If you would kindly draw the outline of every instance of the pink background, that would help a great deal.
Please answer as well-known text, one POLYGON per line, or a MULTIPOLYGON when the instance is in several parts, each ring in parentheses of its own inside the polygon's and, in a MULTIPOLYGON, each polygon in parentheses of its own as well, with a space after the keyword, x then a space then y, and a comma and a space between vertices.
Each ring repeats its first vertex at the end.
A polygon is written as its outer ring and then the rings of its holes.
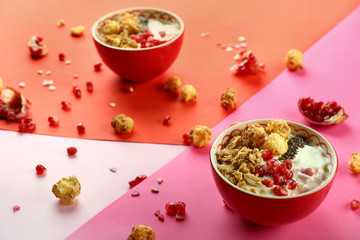
POLYGON ((314 213, 302 220, 293 224, 274 228, 258 226, 247 222, 225 207, 212 179, 208 157, 210 147, 199 149, 190 147, 176 158, 145 181, 135 188, 141 193, 138 197, 131 197, 129 192, 110 205, 74 233, 67 239, 125 239, 130 233, 133 226, 141 224, 148 225, 154 228, 158 239, 245 239, 249 238, 254 239, 358 239, 358 224, 360 220, 360 211, 352 211, 349 207, 349 201, 360 198, 359 188, 360 178, 349 171, 347 162, 352 153, 360 151, 359 147, 360 137, 359 87, 360 21, 360 6, 347 17, 305 53, 304 69, 298 72, 284 71, 273 81, 225 119, 213 129, 214 139, 234 121, 243 121, 264 118, 280 118, 297 122, 310 126, 325 136, 335 146, 339 159, 339 168, 333 187, 324 202, 314 213), (343 106, 350 117, 343 124, 327 127, 316 127, 307 123, 297 111, 297 99, 308 96, 323 101, 335 100, 343 106), (179 222, 166 214, 164 222, 160 222, 153 214, 157 209, 165 213, 164 206, 167 201, 184 201, 187 205, 187 213, 185 221, 179 222), (150 192, 151 187, 158 184, 156 180, 159 176, 165 179, 159 187, 161 191, 157 194, 150 192))

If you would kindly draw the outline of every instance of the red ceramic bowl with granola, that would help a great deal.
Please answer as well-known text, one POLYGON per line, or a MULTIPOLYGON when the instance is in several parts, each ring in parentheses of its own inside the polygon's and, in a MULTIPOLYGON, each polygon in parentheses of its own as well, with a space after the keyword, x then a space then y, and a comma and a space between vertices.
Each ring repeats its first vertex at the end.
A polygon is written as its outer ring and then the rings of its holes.
POLYGON ((175 14, 165 10, 153 8, 130 8, 120 10, 107 14, 96 21, 92 28, 92 36, 97 50, 103 62, 114 72, 124 79, 136 82, 142 82, 150 80, 164 73, 175 61, 180 51, 182 45, 184 34, 184 24, 181 18, 175 14))
POLYGON ((326 197, 331 187, 338 168, 338 161, 336 153, 332 145, 321 134, 306 126, 293 122, 281 120, 261 119, 240 123, 230 127, 220 134, 214 142, 210 152, 211 168, 218 191, 228 206, 245 219, 251 222, 267 226, 277 226, 295 222, 307 216, 317 209, 326 197))

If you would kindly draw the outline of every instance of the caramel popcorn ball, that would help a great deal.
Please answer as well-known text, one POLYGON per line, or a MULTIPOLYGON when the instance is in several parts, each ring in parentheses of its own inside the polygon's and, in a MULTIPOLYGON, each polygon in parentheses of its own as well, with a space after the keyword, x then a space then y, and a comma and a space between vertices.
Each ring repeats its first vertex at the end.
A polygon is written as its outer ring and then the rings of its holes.
POLYGON ((80 182, 78 180, 76 176, 71 176, 67 178, 63 178, 55 184, 53 185, 52 190, 52 191, 57 198, 60 198, 62 204, 70 205, 74 203, 74 199, 80 194, 81 188, 80 182))
POLYGON ((155 233, 153 229, 151 227, 142 225, 138 225, 138 226, 133 227, 132 232, 127 239, 128 240, 155 240, 155 233))
POLYGON ((353 153, 349 159, 348 163, 349 167, 350 170, 355 173, 360 174, 360 153, 353 153))
POLYGON ((190 136, 189 136, 194 146, 199 147, 203 147, 209 145, 212 138, 212 130, 206 126, 197 125, 195 128, 190 131, 190 136))
POLYGON ((288 145, 286 140, 280 134, 276 133, 271 133, 267 138, 263 146, 262 147, 263 149, 267 149, 271 151, 273 154, 281 156, 286 153, 288 149, 288 145))
POLYGON ((296 71, 302 68, 302 64, 304 60, 303 56, 301 51, 294 49, 290 49, 292 50, 289 50, 285 58, 285 62, 286 66, 288 69, 296 71))
POLYGON ((77 36, 77 37, 82 35, 84 33, 85 27, 81 25, 80 26, 72 27, 71 30, 71 35, 76 36, 77 36))
POLYGON ((260 148, 265 141, 267 135, 266 134, 265 130, 262 126, 257 123, 256 123, 249 125, 245 126, 240 136, 240 144, 251 148, 260 148))
POLYGON ((179 88, 181 84, 181 79, 178 77, 176 76, 172 76, 174 77, 169 78, 165 83, 164 87, 165 91, 173 91, 179 88))
POLYGON ((129 133, 133 130, 134 126, 134 120, 130 117, 129 117, 124 114, 120 114, 116 116, 112 119, 111 125, 117 133, 129 133))
POLYGON ((236 95, 236 91, 234 89, 228 88, 227 88, 225 92, 222 94, 221 99, 221 103, 225 108, 229 110, 234 109, 235 105, 235 104, 237 100, 235 96, 236 95))
POLYGON ((187 84, 189 85, 184 85, 181 90, 181 96, 184 101, 185 102, 192 101, 190 100, 196 99, 197 95, 196 89, 191 85, 187 84))
POLYGON ((265 130, 267 134, 276 133, 280 135, 286 140, 288 140, 290 136, 291 130, 291 129, 285 120, 277 119, 275 119, 269 122, 268 123, 265 129, 265 130))

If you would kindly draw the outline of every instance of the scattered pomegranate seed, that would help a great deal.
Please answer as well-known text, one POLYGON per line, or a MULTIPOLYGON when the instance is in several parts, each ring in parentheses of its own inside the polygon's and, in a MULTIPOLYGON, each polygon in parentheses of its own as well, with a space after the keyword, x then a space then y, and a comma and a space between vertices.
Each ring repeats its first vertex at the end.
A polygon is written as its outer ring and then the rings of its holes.
POLYGON ((73 157, 71 156, 75 156, 77 152, 77 148, 75 147, 69 147, 68 146, 67 151, 68 156, 73 157))
POLYGON ((47 170, 43 165, 39 164, 36 166, 36 171, 37 175, 42 176, 44 176, 45 175, 47 170))
POLYGON ((184 135, 183 133, 183 141, 185 145, 192 145, 192 140, 190 138, 190 134, 189 133, 185 133, 184 135))
POLYGON ((62 101, 61 104, 63 110, 67 111, 71 110, 72 106, 71 108, 71 103, 67 101, 62 101))
POLYGON ((302 168, 301 167, 300 172, 309 176, 313 176, 313 172, 311 168, 302 168))
POLYGON ((186 204, 185 203, 180 201, 180 203, 179 201, 176 205, 176 213, 181 215, 185 215, 186 204))
POLYGON ((140 174, 142 175, 139 175, 134 179, 128 182, 130 187, 130 189, 134 187, 140 183, 141 182, 143 181, 148 177, 144 174, 140 174))
POLYGON ((43 74, 43 70, 40 69, 37 71, 38 75, 42 75, 43 74))
POLYGON ((102 63, 100 62, 96 62, 98 63, 94 64, 94 69, 96 72, 101 71, 102 65, 102 63))
POLYGON ((261 151, 261 154, 264 161, 265 161, 269 160, 273 158, 273 154, 270 150, 266 149, 265 149, 261 151))
POLYGON ((176 203, 174 202, 168 202, 167 204, 166 202, 165 208, 166 212, 170 215, 176 215, 176 203))
POLYGON ((15 212, 20 210, 20 206, 18 205, 14 205, 13 208, 14 213, 15 212))
POLYGON ((352 210, 356 210, 360 208, 360 202, 357 200, 353 200, 350 202, 350 206, 352 210))
POLYGON ((81 98, 81 91, 75 84, 72 89, 72 91, 76 98, 81 98))
POLYGON ((171 124, 171 117, 170 116, 166 116, 163 120, 163 125, 166 126, 170 126, 171 124))
POLYGON ((165 219, 165 218, 164 214, 162 214, 160 213, 158 217, 159 220, 163 222, 165 219))
POLYGON ((73 77, 74 79, 78 79, 79 77, 79 75, 78 74, 74 74, 73 77))
POLYGON ((58 127, 59 125, 59 119, 55 116, 49 116, 48 119, 49 125, 52 127, 58 127))
POLYGON ((131 196, 135 197, 140 195, 140 192, 136 190, 134 190, 131 192, 131 196))
POLYGON ((287 196, 288 194, 287 190, 282 186, 275 186, 273 189, 273 193, 277 196, 287 196))
POLYGON ((159 193, 159 187, 157 186, 153 186, 151 189, 152 192, 155 193, 159 193))
POLYGON ((77 126, 78 135, 79 134, 84 134, 85 132, 85 127, 80 121, 77 126))
POLYGON ((158 211, 155 211, 154 215, 158 217, 161 213, 160 210, 156 210, 158 211))
POLYGON ((66 57, 65 58, 65 54, 61 53, 59 53, 59 60, 61 61, 65 61, 66 57))
POLYGON ((30 118, 24 118, 20 120, 19 127, 19 132, 33 132, 36 128, 36 123, 30 118))
POLYGON ((20 82, 19 85, 20 88, 24 88, 26 85, 26 83, 24 82, 20 82))
POLYGON ((163 181, 163 178, 158 178, 157 181, 160 185, 163 181))
POLYGON ((31 56, 34 58, 40 58, 46 55, 47 53, 47 48, 45 44, 43 42, 43 38, 39 36, 32 36, 29 42, 28 41, 28 45, 30 52, 31 56))
POLYGON ((89 81, 90 82, 86 82, 86 87, 88 92, 91 93, 93 92, 93 83, 89 81))
POLYGON ((65 64, 67 65, 71 64, 71 60, 65 60, 65 64))

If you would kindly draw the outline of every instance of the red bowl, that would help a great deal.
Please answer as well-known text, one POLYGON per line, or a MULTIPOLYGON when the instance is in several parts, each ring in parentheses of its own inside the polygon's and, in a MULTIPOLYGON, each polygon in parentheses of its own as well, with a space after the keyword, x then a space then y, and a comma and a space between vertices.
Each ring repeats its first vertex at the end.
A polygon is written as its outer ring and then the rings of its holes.
POLYGON ((291 223, 299 220, 307 216, 319 207, 327 195, 331 187, 338 168, 338 161, 336 153, 332 145, 321 134, 306 126, 294 122, 286 121, 292 130, 292 133, 300 134, 306 137, 314 144, 322 147, 329 157, 332 165, 332 169, 327 179, 319 186, 307 192, 297 195, 281 197, 256 194, 242 189, 233 184, 221 174, 217 167, 217 162, 216 153, 222 149, 233 136, 239 135, 241 130, 248 124, 257 122, 262 125, 266 125, 271 119, 264 119, 262 120, 254 120, 238 124, 227 129, 217 137, 212 146, 210 153, 211 168, 215 183, 220 194, 229 207, 245 219, 254 223, 267 226, 276 226, 291 223))
POLYGON ((103 62, 114 72, 125 79, 136 82, 142 82, 150 80, 164 73, 175 61, 180 51, 182 45, 184 34, 184 24, 181 18, 175 14, 165 10, 153 8, 130 8, 119 10, 105 15, 96 21, 92 28, 92 36, 97 50, 103 62), (110 46, 102 42, 99 38, 101 32, 100 30, 105 21, 121 15, 124 12, 128 12, 134 15, 138 20, 151 19, 156 19, 165 23, 174 25, 179 29, 179 34, 174 38, 166 43, 156 46, 148 48, 127 49, 110 46))

